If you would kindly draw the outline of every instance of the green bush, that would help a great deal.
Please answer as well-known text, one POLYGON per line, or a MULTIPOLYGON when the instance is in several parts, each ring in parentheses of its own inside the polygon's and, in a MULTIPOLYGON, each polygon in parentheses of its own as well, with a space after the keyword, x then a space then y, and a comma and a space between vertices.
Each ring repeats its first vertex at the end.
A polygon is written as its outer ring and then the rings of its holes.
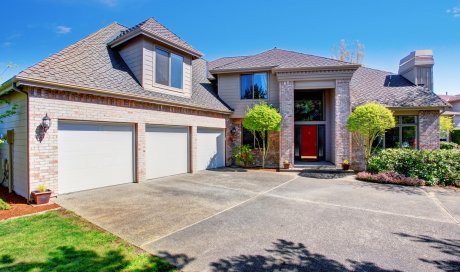
POLYGON ((250 146, 248 145, 242 145, 234 147, 233 152, 233 156, 235 160, 235 161, 238 165, 247 166, 255 161, 254 160, 254 154, 250 146))
POLYGON ((369 159, 368 171, 374 173, 378 173, 386 171, 393 171, 397 173, 402 174, 408 177, 419 178, 425 180, 427 185, 449 185, 460 186, 460 151, 456 150, 424 150, 402 149, 384 149, 369 159))
POLYGON ((458 144, 451 142, 441 142, 440 144, 440 148, 442 149, 453 150, 451 149, 456 149, 458 148, 458 144))
POLYGON ((11 208, 11 206, 2 199, 0 197, 0 210, 7 210, 11 208))
POLYGON ((460 129, 454 129, 453 131, 452 129, 451 136, 451 141, 460 145, 460 129))

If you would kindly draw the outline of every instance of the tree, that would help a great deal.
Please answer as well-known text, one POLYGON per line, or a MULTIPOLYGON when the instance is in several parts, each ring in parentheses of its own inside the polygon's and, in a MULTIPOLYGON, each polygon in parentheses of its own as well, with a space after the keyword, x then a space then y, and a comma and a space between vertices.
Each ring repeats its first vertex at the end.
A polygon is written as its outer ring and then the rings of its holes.
POLYGON ((243 120, 243 127, 248 130, 252 131, 256 140, 258 149, 262 149, 262 167, 265 168, 265 161, 267 156, 270 149, 270 143, 269 134, 270 132, 279 131, 281 127, 281 122, 282 118, 280 112, 272 106, 265 103, 261 103, 253 106, 247 113, 243 120))
POLYGON ((440 119, 440 130, 441 138, 446 139, 448 139, 449 134, 451 133, 454 128, 453 125, 453 118, 450 116, 441 116, 440 119))
POLYGON ((356 107, 355 109, 350 115, 347 124, 347 129, 353 134, 352 138, 355 143, 363 148, 366 167, 371 156, 374 142, 378 136, 383 136, 386 130, 395 127, 395 119, 392 112, 389 109, 382 105, 377 103, 372 102, 356 107))
MULTIPOLYGON (((15 114, 17 114, 16 113, 18 106, 17 104, 13 104, 10 108, 1 113, 0 114, 0 123, 3 123, 3 119, 7 118, 15 114)), ((17 65, 15 64, 7 64, 5 68, 0 74, 0 79, 1 81, 4 74, 5 74, 8 69, 12 69, 17 67, 17 65)), ((9 106, 10 102, 8 100, 2 99, 0 98, 0 105, 4 104, 8 104, 9 106)), ((4 143, 4 139, 0 139, 0 145, 4 143)), ((0 86, 2 85, 1 83, 0 86)))
POLYGON ((334 46, 332 50, 332 58, 335 59, 356 64, 362 64, 364 60, 365 56, 365 49, 364 44, 358 41, 355 42, 355 48, 351 50, 348 47, 345 40, 341 38, 340 44, 338 48, 334 46))

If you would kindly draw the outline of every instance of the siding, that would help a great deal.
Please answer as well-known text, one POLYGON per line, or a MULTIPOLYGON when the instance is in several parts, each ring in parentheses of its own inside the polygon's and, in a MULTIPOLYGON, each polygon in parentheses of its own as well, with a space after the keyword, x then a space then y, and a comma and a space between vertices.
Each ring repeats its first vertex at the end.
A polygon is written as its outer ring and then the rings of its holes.
POLYGON ((267 100, 249 100, 240 98, 240 74, 218 74, 218 93, 220 98, 232 108, 235 110, 231 117, 234 118, 244 118, 247 109, 260 102, 265 101, 269 104, 271 104, 277 108, 279 107, 279 84, 277 80, 276 75, 269 73, 269 94, 267 100))
POLYGON ((142 83, 142 73, 143 61, 142 48, 143 44, 141 39, 136 39, 121 48, 119 52, 121 56, 138 81, 138 82, 142 83))
MULTIPOLYGON (((0 132, 2 135, 6 135, 7 130, 14 129, 15 135, 15 141, 13 145, 13 189, 17 194, 27 198, 28 196, 28 168, 27 145, 27 99, 26 95, 20 93, 14 92, 3 98, 13 104, 18 104, 18 109, 16 114, 10 117, 3 119, 0 125, 0 132)), ((1 165, 0 167, 3 178, 3 161, 8 158, 8 145, 6 142, 1 147, 1 165)), ((4 112, 11 107, 7 104, 2 104, 0 107, 0 112, 4 112)))
MULTIPOLYGON (((458 102, 451 102, 451 103, 453 107, 451 110, 451 111, 460 112, 460 101, 458 102)), ((454 123, 454 127, 456 128, 460 128, 460 116, 454 116, 453 119, 454 123)))

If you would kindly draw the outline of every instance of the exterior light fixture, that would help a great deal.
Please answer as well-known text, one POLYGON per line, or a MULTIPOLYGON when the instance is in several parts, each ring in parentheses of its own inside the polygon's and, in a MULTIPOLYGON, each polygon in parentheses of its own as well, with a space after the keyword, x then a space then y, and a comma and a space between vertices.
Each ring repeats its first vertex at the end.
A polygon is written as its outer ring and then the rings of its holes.
POLYGON ((50 127, 51 125, 51 119, 46 113, 45 117, 43 117, 41 125, 43 129, 44 132, 46 133, 50 127))
POLYGON ((230 131, 231 134, 234 135, 237 133, 236 127, 233 127, 230 131))

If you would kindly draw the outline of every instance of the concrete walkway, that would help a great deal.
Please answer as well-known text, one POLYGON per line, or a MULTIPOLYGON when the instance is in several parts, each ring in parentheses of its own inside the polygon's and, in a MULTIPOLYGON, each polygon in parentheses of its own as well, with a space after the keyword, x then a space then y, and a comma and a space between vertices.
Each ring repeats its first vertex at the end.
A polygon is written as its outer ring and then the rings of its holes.
POLYGON ((231 168, 218 171, 204 171, 194 175, 184 175, 165 178, 139 184, 129 184, 76 193, 57 197, 57 202, 103 228, 152 253, 164 257, 185 271, 345 271, 453 271, 460 266, 460 191, 430 188, 420 188, 364 183, 351 178, 336 180, 318 180, 290 174, 271 173, 258 171, 236 172, 231 168))

